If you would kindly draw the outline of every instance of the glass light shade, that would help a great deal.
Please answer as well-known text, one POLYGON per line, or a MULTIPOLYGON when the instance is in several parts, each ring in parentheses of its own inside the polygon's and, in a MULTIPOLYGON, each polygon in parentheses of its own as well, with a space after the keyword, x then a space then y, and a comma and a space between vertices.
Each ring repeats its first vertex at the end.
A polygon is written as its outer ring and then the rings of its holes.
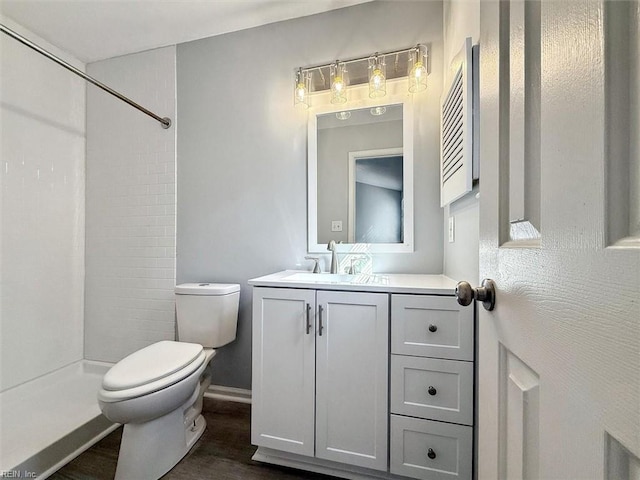
POLYGON ((346 120, 350 118, 351 116, 351 112, 349 111, 342 111, 344 112, 340 112, 336 113, 336 118, 340 120, 346 120))
POLYGON ((335 62, 337 63, 330 65, 331 96, 331 104, 341 104, 347 101, 348 74, 344 63, 335 62))
POLYGON ((376 54, 368 59, 369 89, 369 98, 379 98, 386 95, 386 67, 384 57, 380 57, 376 54))
POLYGON ((377 106, 379 107, 374 107, 370 109, 370 114, 373 116, 380 116, 386 113, 386 107, 384 106, 377 106))
POLYGON ((294 88, 294 105, 299 106, 303 108, 309 108, 310 104, 310 96, 311 76, 311 72, 305 72, 300 68, 296 73, 294 88))
POLYGON ((419 45, 409 52, 408 65, 408 72, 409 92, 414 93, 420 92, 426 90, 427 86, 427 64, 426 47, 419 45))

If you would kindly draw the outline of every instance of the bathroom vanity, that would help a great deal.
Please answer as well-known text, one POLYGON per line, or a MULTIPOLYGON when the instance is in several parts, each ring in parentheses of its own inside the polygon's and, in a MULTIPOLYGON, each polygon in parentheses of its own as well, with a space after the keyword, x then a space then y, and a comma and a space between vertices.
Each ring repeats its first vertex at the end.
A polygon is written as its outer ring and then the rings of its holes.
POLYGON ((459 306, 454 295, 456 281, 441 275, 381 274, 377 275, 313 274, 309 272, 284 271, 248 281, 253 286, 252 403, 252 444, 259 446, 254 456, 255 460, 348 478, 472 479, 473 464, 474 384, 474 308, 459 306))

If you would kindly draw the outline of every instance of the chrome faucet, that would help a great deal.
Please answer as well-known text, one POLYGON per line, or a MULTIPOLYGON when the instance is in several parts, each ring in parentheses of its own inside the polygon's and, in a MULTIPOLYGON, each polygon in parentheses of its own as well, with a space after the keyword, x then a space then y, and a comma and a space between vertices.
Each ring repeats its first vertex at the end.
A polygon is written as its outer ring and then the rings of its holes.
POLYGON ((336 242, 333 240, 331 240, 328 245, 327 250, 332 252, 330 271, 333 274, 338 273, 338 258, 336 250, 336 242))

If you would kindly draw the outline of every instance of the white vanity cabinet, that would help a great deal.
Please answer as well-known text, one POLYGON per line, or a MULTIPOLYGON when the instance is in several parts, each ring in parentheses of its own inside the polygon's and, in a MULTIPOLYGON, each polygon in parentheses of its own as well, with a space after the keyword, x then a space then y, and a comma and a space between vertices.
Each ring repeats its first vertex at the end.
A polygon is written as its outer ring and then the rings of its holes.
POLYGON ((389 302, 389 294, 311 289, 255 287, 253 291, 252 426, 252 443, 261 447, 376 470, 387 471, 389 302))
POLYGON ((409 295, 391 295, 391 358, 390 473, 426 480, 462 479, 468 480, 472 478, 473 464, 474 320, 472 308, 460 307, 453 296, 409 295))
POLYGON ((471 480, 473 472, 474 384, 474 309, 459 306, 454 295, 456 281, 440 275, 382 274, 371 276, 338 275, 293 271, 283 271, 248 281, 253 287, 253 341, 252 444, 258 445, 254 460, 332 475, 342 478, 399 480, 410 478, 429 480, 471 480))

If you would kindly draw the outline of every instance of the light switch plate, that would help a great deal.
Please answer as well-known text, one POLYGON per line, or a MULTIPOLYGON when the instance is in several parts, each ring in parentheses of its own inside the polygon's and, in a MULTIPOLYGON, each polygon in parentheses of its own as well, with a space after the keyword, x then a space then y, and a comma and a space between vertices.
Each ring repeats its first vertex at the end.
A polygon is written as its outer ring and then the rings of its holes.
POLYGON ((342 221, 336 220, 331 222, 331 231, 334 232, 342 232, 343 228, 342 227, 342 221))

